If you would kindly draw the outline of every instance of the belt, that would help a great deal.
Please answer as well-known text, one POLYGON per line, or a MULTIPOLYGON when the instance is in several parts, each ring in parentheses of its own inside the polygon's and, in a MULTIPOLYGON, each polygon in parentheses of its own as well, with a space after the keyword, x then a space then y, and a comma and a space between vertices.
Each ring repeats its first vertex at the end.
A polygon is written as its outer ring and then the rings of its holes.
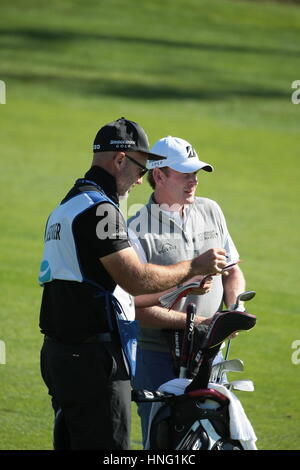
POLYGON ((99 333, 92 336, 81 342, 77 343, 65 343, 64 341, 60 341, 54 338, 45 335, 44 339, 47 341, 64 344, 82 344, 95 343, 108 342, 112 342, 113 338, 111 333, 107 332, 103 333, 99 333))

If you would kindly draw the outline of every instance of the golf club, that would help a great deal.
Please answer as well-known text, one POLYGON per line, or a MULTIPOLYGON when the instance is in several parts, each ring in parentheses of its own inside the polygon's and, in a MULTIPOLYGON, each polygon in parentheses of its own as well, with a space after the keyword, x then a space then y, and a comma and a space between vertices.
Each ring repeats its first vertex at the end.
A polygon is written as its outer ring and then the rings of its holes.
POLYGON ((233 310, 237 310, 238 309, 241 302, 247 301, 252 299, 256 294, 256 292, 254 291, 245 291, 237 296, 236 302, 234 306, 233 310))
MULTIPOLYGON (((256 294, 256 292, 254 291, 245 291, 237 296, 236 301, 236 302, 231 310, 238 310, 240 307, 241 309, 241 302, 247 301, 252 299, 256 294)), ((231 339, 229 339, 227 344, 227 348, 226 350, 224 359, 227 360, 231 343, 231 339)))
POLYGON ((234 389, 234 390, 245 391, 251 392, 254 391, 254 385, 252 381, 250 380, 237 380, 229 383, 228 386, 229 390, 234 389))
POLYGON ((193 344, 194 330, 194 322, 196 311, 196 304, 190 303, 187 307, 186 323, 183 338, 181 355, 180 360, 180 369, 179 378, 186 378, 190 362, 193 344))
POLYGON ((243 362, 239 359, 233 359, 231 360, 224 360, 220 362, 215 364, 212 366, 211 381, 219 383, 221 378, 224 373, 229 372, 241 372, 244 370, 244 366, 243 362))

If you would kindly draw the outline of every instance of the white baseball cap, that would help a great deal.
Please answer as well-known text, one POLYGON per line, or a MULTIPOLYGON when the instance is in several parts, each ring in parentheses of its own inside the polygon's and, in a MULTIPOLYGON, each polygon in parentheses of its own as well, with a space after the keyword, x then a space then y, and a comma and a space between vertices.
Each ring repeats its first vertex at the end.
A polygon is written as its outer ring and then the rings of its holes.
POLYGON ((167 136, 157 141, 153 146, 150 151, 156 155, 160 155, 165 158, 161 160, 152 161, 148 160, 147 167, 150 171, 155 168, 169 167, 176 171, 184 173, 191 173, 202 169, 211 173, 214 169, 211 165, 200 160, 195 150, 190 143, 183 139, 177 137, 167 136))

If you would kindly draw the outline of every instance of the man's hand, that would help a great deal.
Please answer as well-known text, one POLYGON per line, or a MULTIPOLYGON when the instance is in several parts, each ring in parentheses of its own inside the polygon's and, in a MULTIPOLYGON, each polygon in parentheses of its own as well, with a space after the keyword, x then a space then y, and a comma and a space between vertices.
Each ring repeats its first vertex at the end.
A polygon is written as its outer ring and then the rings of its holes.
POLYGON ((233 339, 239 335, 239 332, 237 331, 233 333, 227 338, 229 339, 233 339))
POLYGON ((195 274, 221 274, 223 269, 226 265, 226 260, 225 253, 226 253, 224 249, 217 249, 213 248, 200 255, 192 261, 192 269, 195 274))
POLYGON ((149 263, 141 263, 136 253, 132 247, 128 247, 100 258, 101 263, 116 283, 133 296, 165 291, 176 285, 187 280, 196 275, 216 274, 220 274, 226 265, 225 249, 211 249, 192 260, 182 261, 175 264, 166 266, 162 265, 156 265, 149 263))
MULTIPOLYGON (((189 295, 202 295, 208 293, 211 289, 213 280, 211 276, 206 276, 204 282, 201 286, 201 287, 191 289, 189 293, 189 295)), ((196 277, 191 279, 189 282, 201 282, 203 278, 198 276, 196 277)))
MULTIPOLYGON (((219 312, 216 312, 213 316, 209 318, 197 317, 195 318, 199 320, 198 321, 196 320, 195 324, 200 324, 211 325, 209 324, 213 321, 218 314, 219 316, 219 312)), ((238 336, 239 332, 238 331, 231 333, 231 335, 226 339, 233 339, 238 336)))

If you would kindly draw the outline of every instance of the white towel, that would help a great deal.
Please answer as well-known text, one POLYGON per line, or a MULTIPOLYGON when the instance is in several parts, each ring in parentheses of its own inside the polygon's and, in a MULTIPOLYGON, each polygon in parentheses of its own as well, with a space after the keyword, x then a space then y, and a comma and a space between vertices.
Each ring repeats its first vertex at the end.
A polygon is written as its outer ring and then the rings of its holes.
MULTIPOLYGON (((221 384, 209 383, 207 388, 214 389, 226 396, 229 400, 229 419, 230 435, 231 439, 240 441, 245 450, 257 450, 255 443, 257 438, 250 422, 247 417, 245 412, 238 398, 234 394, 234 393, 221 384)), ((158 390, 176 395, 182 395, 185 389, 191 381, 190 379, 179 378, 181 379, 174 379, 161 385, 158 390)), ((162 403, 153 403, 151 409, 149 424, 148 437, 145 449, 150 449, 149 444, 149 433, 152 420, 162 403)))
MULTIPOLYGON (((191 381, 190 379, 180 378, 176 379, 173 379, 161 385, 158 390, 164 392, 170 393, 175 395, 179 395, 184 394, 184 390, 191 381)), ((150 450, 150 443, 149 441, 151 425, 154 417, 163 403, 157 402, 153 402, 151 408, 148 427, 147 439, 145 447, 145 450, 150 450)))
POLYGON ((233 392, 229 390, 224 386, 220 384, 214 383, 209 383, 208 387, 216 390, 226 396, 230 401, 229 405, 230 429, 230 437, 235 440, 239 440, 243 446, 247 450, 257 450, 255 443, 257 439, 256 435, 250 422, 239 400, 233 392))

